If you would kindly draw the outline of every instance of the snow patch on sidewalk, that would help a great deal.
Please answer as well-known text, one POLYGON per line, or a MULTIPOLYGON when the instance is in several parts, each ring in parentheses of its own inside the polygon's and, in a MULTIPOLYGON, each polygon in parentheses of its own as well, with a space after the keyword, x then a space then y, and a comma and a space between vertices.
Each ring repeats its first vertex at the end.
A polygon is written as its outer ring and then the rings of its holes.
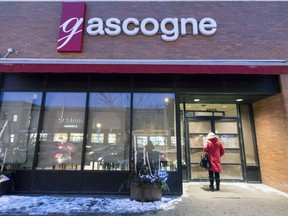
POLYGON ((106 196, 102 198, 100 197, 66 196, 57 195, 31 196, 4 195, 0 197, 0 216, 2 212, 3 213, 7 214, 11 213, 15 214, 38 215, 45 215, 49 214, 58 213, 70 215, 70 214, 79 212, 92 213, 107 213, 111 214, 114 213, 121 214, 142 213, 162 211, 166 211, 174 208, 175 204, 180 201, 181 201, 181 197, 162 197, 162 201, 148 202, 143 203, 135 201, 130 201, 130 199, 125 197, 114 197, 110 198, 106 196))

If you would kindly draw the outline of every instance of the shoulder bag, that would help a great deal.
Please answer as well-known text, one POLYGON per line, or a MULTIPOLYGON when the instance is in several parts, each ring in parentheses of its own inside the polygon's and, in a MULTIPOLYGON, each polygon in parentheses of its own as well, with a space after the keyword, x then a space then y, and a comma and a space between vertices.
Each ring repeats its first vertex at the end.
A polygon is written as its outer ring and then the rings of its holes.
POLYGON ((210 164, 208 157, 208 155, 206 154, 202 154, 200 160, 199 165, 204 168, 210 168, 211 167, 210 164))

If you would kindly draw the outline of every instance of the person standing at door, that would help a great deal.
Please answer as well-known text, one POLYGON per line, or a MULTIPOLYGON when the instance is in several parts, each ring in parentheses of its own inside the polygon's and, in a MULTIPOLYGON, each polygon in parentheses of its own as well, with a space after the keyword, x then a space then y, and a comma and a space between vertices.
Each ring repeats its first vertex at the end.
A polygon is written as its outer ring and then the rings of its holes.
POLYGON ((207 134, 206 142, 203 149, 205 153, 207 153, 210 164, 210 168, 206 168, 207 171, 208 169, 210 183, 209 187, 211 191, 214 191, 214 178, 216 181, 216 190, 219 191, 220 189, 220 173, 222 172, 221 157, 224 155, 225 151, 223 145, 220 141, 218 137, 212 132, 211 132, 207 134))

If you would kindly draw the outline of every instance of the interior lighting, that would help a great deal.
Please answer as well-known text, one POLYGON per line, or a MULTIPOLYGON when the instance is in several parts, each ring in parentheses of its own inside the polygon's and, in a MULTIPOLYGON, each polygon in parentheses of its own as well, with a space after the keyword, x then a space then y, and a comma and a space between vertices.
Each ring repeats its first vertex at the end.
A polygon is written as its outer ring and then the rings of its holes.
POLYGON ((244 100, 241 98, 237 99, 236 98, 236 102, 242 102, 244 100))
POLYGON ((194 99, 194 102, 199 102, 201 100, 199 99, 194 99))

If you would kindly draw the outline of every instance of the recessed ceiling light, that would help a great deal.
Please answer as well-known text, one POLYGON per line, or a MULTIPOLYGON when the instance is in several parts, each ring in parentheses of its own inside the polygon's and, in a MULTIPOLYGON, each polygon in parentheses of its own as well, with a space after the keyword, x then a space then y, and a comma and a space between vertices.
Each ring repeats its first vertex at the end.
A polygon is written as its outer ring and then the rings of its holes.
POLYGON ((199 99, 194 99, 194 102, 199 102, 201 100, 199 99))
POLYGON ((240 98, 235 100, 238 102, 244 101, 242 100, 244 99, 240 98))

